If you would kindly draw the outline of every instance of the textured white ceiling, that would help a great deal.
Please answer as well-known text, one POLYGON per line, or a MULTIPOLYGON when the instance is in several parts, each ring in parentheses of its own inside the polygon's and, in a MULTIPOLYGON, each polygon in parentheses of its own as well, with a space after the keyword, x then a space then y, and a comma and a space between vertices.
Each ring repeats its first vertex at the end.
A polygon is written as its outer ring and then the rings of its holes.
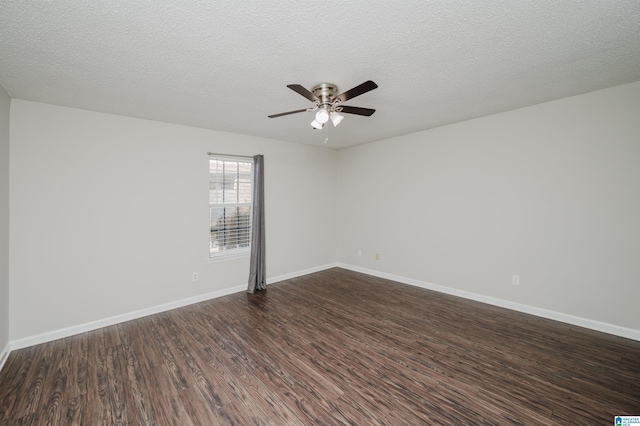
POLYGON ((576 1, 550 0, 525 1, 463 0, 439 1, 325 0, 313 3, 288 0, 253 1, 103 0, 0 0, 0 83, 11 97, 302 143, 322 145, 327 132, 310 130, 311 112, 270 119, 266 115, 308 107, 311 103, 285 86, 294 82, 309 88, 320 82, 334 82, 342 92, 371 78, 380 87, 344 104, 377 109, 372 117, 347 115, 338 128, 328 128, 329 147, 340 148, 640 80, 640 0, 576 1))

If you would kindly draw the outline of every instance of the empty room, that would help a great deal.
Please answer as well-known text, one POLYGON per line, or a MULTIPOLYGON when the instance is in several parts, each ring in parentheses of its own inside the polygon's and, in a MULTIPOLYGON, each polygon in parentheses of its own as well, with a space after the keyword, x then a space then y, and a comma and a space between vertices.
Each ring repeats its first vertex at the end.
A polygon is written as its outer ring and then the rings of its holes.
POLYGON ((0 2, 0 425, 341 425, 640 425, 640 1, 626 1, 383 1, 265 2, 18 0, 0 2))

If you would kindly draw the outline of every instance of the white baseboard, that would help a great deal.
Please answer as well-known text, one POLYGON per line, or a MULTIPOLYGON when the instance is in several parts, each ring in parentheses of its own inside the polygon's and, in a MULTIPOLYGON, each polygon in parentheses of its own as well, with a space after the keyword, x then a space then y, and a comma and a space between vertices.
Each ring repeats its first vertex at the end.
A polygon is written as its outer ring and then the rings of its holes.
POLYGON ((132 312, 73 326, 15 340, 10 342, 11 351, 59 339, 113 325, 185 306, 216 298, 246 290, 246 286, 236 286, 230 288, 224 289, 151 307, 132 312))
POLYGON ((303 270, 270 278, 267 281, 268 284, 273 284, 277 282, 302 276, 332 268, 338 267, 338 263, 332 263, 323 265, 303 270))
POLYGON ((5 363, 11 351, 11 344, 9 341, 0 354, 0 370, 1 370, 5 363))
POLYGON ((584 318, 536 307, 517 303, 501 299, 430 283, 410 278, 395 275, 347 264, 338 263, 336 266, 342 268, 394 281, 439 292, 497 306, 577 326, 622 337, 634 340, 640 341, 640 330, 632 329, 615 325, 584 318))
MULTIPOLYGON (((208 293, 160 305, 147 308, 136 311, 78 325, 39 334, 15 340, 10 342, 5 350, 7 354, 2 353, 5 358, 11 350, 15 350, 59 339, 113 325, 185 306, 243 291, 246 291, 247 285, 242 285, 208 293)), ((271 284, 288 279, 301 276, 338 266, 334 263, 316 267, 270 278, 267 278, 267 283, 271 284)))

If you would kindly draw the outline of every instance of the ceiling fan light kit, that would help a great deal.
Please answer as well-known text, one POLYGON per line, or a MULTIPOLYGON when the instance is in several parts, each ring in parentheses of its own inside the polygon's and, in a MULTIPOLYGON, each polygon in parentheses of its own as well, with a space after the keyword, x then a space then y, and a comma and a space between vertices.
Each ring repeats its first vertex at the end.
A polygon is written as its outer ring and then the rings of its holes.
POLYGON ((329 83, 322 83, 314 86, 311 91, 298 84, 293 84, 286 86, 308 99, 315 104, 314 107, 282 113, 267 116, 270 118, 274 118, 295 113, 316 111, 315 117, 311 124, 314 129, 322 129, 330 119, 335 127, 342 121, 344 117, 340 112, 345 113, 366 116, 371 116, 375 111, 375 109, 348 106, 341 103, 379 87, 373 81, 369 80, 337 96, 338 88, 335 84, 329 83))

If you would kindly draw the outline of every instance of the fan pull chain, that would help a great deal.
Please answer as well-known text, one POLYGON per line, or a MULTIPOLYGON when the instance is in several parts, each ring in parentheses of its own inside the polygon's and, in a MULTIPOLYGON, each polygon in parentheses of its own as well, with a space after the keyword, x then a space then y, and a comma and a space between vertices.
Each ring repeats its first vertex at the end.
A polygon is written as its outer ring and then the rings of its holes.
POLYGON ((329 123, 325 123, 327 124, 323 127, 324 133, 325 131, 325 137, 324 142, 325 146, 329 140, 329 123))

